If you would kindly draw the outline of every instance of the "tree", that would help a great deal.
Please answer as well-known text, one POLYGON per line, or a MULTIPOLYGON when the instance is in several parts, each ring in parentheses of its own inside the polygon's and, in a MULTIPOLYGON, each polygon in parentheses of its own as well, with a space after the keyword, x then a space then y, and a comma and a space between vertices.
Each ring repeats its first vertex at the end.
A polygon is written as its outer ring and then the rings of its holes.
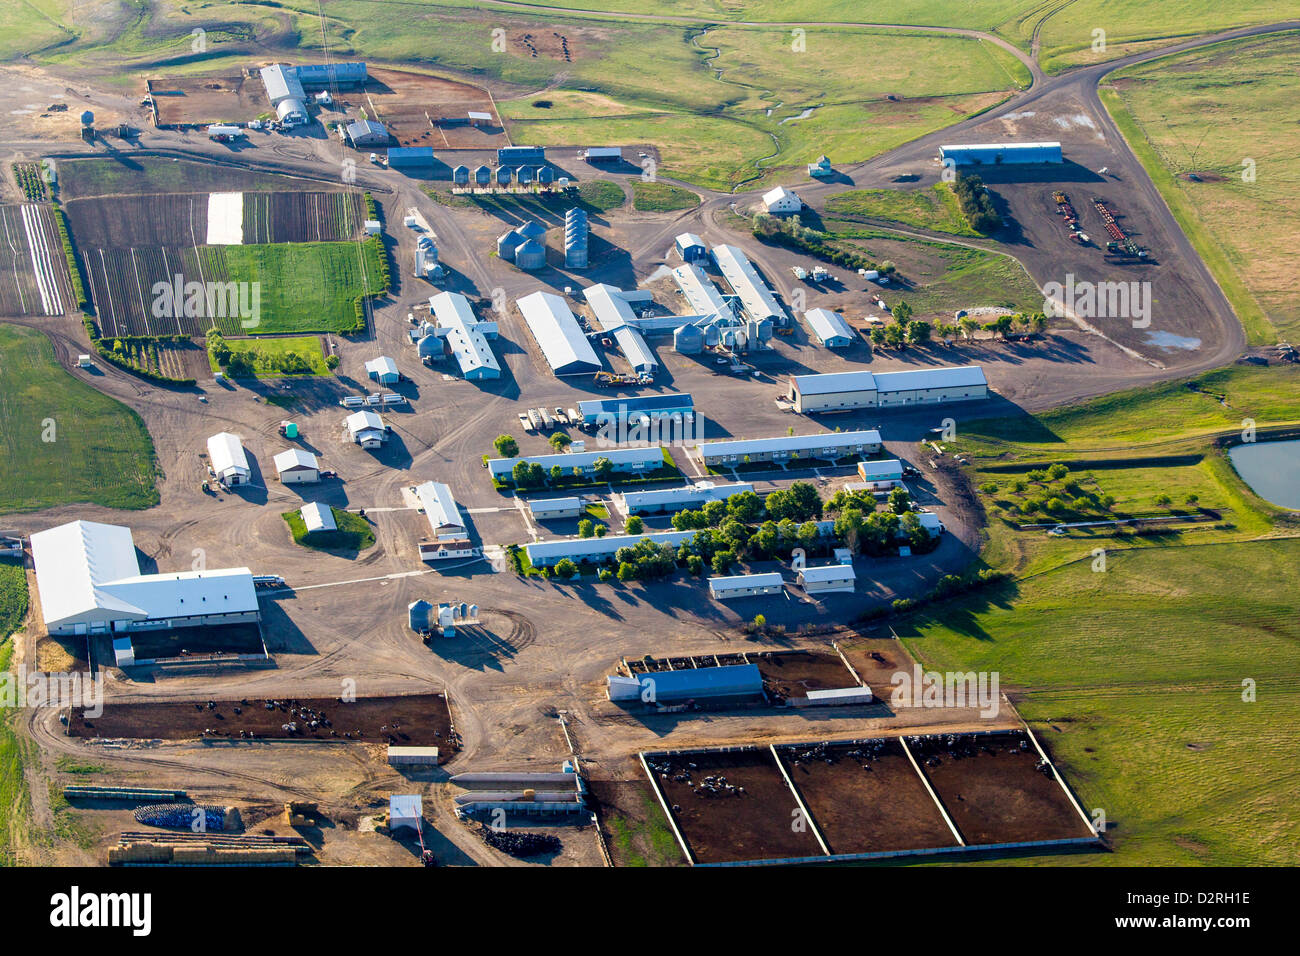
POLYGON ((592 538, 595 533, 595 523, 590 519, 582 519, 578 525, 579 538, 592 538))
POLYGON ((628 582, 636 579, 637 574, 637 570, 635 566, 629 562, 624 561, 619 564, 617 572, 617 577, 620 582, 628 582))
POLYGON ((884 347, 886 340, 885 329, 881 326, 873 326, 868 333, 872 345, 878 347, 884 347))
POLYGON ((920 320, 908 323, 907 330, 907 338, 910 343, 917 344, 924 344, 930 341, 932 332, 932 328, 930 324, 920 320))
POLYGON ((513 458, 518 456, 519 452, 519 447, 517 441, 513 436, 506 434, 501 434, 494 440, 493 445, 499 455, 504 458, 513 458))
POLYGON ((337 370, 340 365, 340 357, 336 354, 331 354, 325 358, 326 368, 332 371, 337 370))
POLYGON ((883 260, 878 267, 878 271, 885 275, 893 274, 896 270, 895 262, 889 260, 883 260))
POLYGON ((695 576, 702 575, 704 568, 704 563, 700 556, 696 555, 690 555, 686 560, 686 565, 689 573, 695 576))
POLYGON ((714 553, 711 563, 711 569, 715 575, 725 575, 735 563, 737 557, 735 553, 729 550, 722 550, 714 553))
POLYGON ((1069 472, 1069 468, 1062 463, 1055 463, 1047 469, 1047 475, 1050 479, 1055 480, 1063 479, 1069 472))
POLYGON ((897 324, 890 324, 884 328, 884 337, 886 346, 890 348, 900 348, 904 343, 905 336, 903 327, 897 324))
POLYGON ((1003 315, 992 321, 984 324, 982 327, 985 331, 993 332, 997 337, 1004 339, 1011 330, 1013 321, 1011 315, 1003 315))
POLYGON ((763 511, 763 501, 757 494, 751 491, 747 491, 730 497, 726 502, 726 509, 728 514, 738 520, 746 523, 756 521, 761 515, 763 511))
POLYGON ((562 580, 567 580, 578 574, 578 566, 570 559, 564 558, 559 561, 555 566, 555 575, 562 580))
POLYGON ((562 432, 556 432, 549 439, 548 444, 558 452, 562 452, 572 444, 572 439, 566 434, 562 432))
POLYGON ((550 478, 553 483, 558 484, 564 476, 564 471, 562 467, 558 465, 553 465, 550 469, 549 474, 550 478))
POLYGON ((750 530, 742 523, 734 519, 727 519, 719 530, 732 550, 738 552, 742 551, 748 543, 750 538, 750 530))
POLYGON ((973 318, 964 315, 958 322, 964 337, 968 341, 973 340, 975 332, 979 329, 979 322, 973 318))
POLYGON ((633 515, 627 518, 625 525, 625 529, 626 533, 631 535, 642 534, 644 530, 644 523, 642 517, 633 515))
POLYGON ((708 527, 708 522, 703 510, 686 509, 675 514, 670 521, 675 530, 694 530, 708 527))
POLYGON ((905 326, 914 313, 912 307, 905 301, 901 301, 893 307, 891 313, 893 320, 896 324, 905 326))
POLYGON ((924 550, 930 543, 930 532, 921 525, 918 514, 909 512, 900 519, 900 530, 906 538, 911 548, 915 551, 924 550))
POLYGON ((535 483, 533 478, 532 463, 522 462, 516 462, 511 471, 512 479, 516 487, 523 488, 533 487, 535 483))
POLYGON ((1042 312, 1038 312, 1030 316, 1028 324, 1031 331, 1037 334, 1041 334, 1046 330, 1048 323, 1046 315, 1042 312))
POLYGON ((608 457, 602 456, 596 459, 593 464, 593 470, 596 477, 602 481, 607 480, 613 471, 613 465, 608 457))
POLYGON ((758 613, 753 620, 753 625, 755 629, 763 629, 766 625, 766 619, 764 614, 758 613))
POLYGON ((712 500, 705 503, 702 509, 702 513, 706 521, 708 526, 717 526, 723 521, 728 512, 727 502, 719 500, 712 500))
POLYGON ((819 543, 819 533, 817 523, 809 519, 798 526, 797 537, 798 546, 806 552, 811 551, 819 543))
POLYGON ((856 554, 860 550, 865 520, 862 511, 855 507, 850 507, 841 512, 835 521, 834 530, 837 537, 843 541, 845 545, 851 552, 856 554))

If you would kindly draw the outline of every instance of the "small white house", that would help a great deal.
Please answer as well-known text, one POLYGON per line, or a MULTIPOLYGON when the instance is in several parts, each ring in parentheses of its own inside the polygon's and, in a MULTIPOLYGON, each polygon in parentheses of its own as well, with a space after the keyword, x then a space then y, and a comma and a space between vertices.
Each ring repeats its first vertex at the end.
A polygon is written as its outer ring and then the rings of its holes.
POLYGON ((220 481, 229 486, 248 484, 251 479, 251 470, 240 439, 232 433, 222 432, 210 437, 207 444, 210 464, 213 472, 220 481))
POLYGON ((784 584, 781 574, 776 572, 714 577, 708 579, 710 595, 714 600, 728 600, 749 597, 779 594, 783 591, 784 584))
POLYGON ((819 567, 805 567, 798 572, 798 582, 808 594, 851 593, 855 590, 856 577, 853 567, 847 564, 835 564, 819 567))
POLYGON ((763 195, 762 199, 765 210, 772 214, 785 214, 798 213, 803 208, 803 202, 794 192, 783 187, 776 187, 763 195))
POLYGON ((903 466, 900 460, 871 460, 858 462, 858 472, 862 483, 870 490, 886 490, 903 486, 903 466))
POLYGON ((586 508, 582 497, 569 497, 542 499, 534 499, 529 502, 530 513, 535 520, 555 520, 580 517, 586 508))
POLYGON ((285 484, 317 483, 320 479, 318 461, 315 455, 302 449, 288 449, 274 456, 273 461, 280 481, 285 484))
POLYGON ((419 832, 422 826, 422 799, 420 795, 391 795, 390 800, 389 825, 390 831, 405 827, 409 827, 419 832))
POLYGON ((311 502, 303 505, 300 512, 307 533, 337 531, 337 525, 331 507, 317 502, 311 502))
POLYGON ((369 378, 381 384, 397 384, 400 380, 400 374, 396 364, 393 359, 387 356, 380 356, 365 363, 365 368, 369 378))
POLYGON ((387 427, 380 416, 371 410, 362 410, 349 415, 345 421, 350 440, 366 449, 374 449, 379 447, 388 440, 388 434, 387 427))

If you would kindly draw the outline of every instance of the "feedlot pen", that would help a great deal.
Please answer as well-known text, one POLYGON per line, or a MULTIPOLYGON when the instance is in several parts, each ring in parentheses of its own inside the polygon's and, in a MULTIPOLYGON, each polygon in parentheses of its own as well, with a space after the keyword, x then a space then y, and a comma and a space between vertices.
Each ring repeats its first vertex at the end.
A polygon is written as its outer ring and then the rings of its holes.
POLYGON ((694 865, 757 865, 881 859, 942 853, 1096 844, 1100 837, 1031 733, 1027 730, 950 734, 642 753, 641 763, 688 862, 694 865))

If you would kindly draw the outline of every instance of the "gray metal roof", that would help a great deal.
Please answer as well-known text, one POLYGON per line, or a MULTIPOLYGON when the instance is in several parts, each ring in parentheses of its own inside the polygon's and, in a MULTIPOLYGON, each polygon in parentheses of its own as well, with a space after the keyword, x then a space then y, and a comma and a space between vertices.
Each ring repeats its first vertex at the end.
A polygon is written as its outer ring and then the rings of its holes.
POLYGON ((875 375, 866 369, 847 372, 814 374, 791 377, 794 387, 801 395, 813 395, 859 391, 876 390, 875 375))
POLYGON ((770 587, 783 586, 784 580, 779 572, 768 572, 714 577, 707 578, 711 590, 724 592, 730 590, 743 590, 756 587, 770 587))
POLYGON ((702 457, 739 456, 748 454, 778 452, 819 452, 826 449, 836 449, 861 445, 878 445, 881 439, 878 430, 864 430, 849 432, 774 437, 761 439, 721 441, 699 444, 699 451, 702 457))
POLYGON ((602 367, 591 345, 583 334, 568 304, 560 297, 550 293, 537 291, 516 301, 529 329, 556 375, 568 375, 595 372, 602 367))
POLYGON ((737 483, 717 485, 709 482, 702 482, 696 485, 643 491, 625 492, 622 496, 625 510, 630 511, 635 509, 650 508, 681 510, 701 505, 713 500, 725 500, 735 495, 755 491, 751 483, 737 483))
POLYGON ((732 311, 725 301, 720 291, 699 266, 692 262, 673 269, 673 276, 685 296, 693 311, 701 315, 731 315, 732 311))
POLYGON ((415 487, 415 493, 424 510, 434 536, 459 536, 465 534, 466 528, 459 507, 449 486, 441 482, 427 481, 415 487))
POLYGON ((848 580, 856 580, 856 574, 852 566, 848 565, 833 564, 815 567, 805 567, 798 573, 804 582, 828 582, 848 580))
POLYGON ((442 292, 430 298, 430 304, 439 326, 448 330, 446 337, 462 373, 468 377, 499 377, 501 372, 500 366, 489 345, 483 330, 467 298, 463 294, 452 292, 442 292))
POLYGON ((838 313, 823 308, 809 309, 804 314, 805 319, 816 336, 824 344, 834 338, 842 338, 852 341, 855 336, 852 329, 838 313))
POLYGON ((509 475, 518 462, 537 463, 547 470, 557 465, 565 469, 592 467, 598 458, 608 458, 615 467, 631 468, 638 465, 650 470, 664 465, 663 448, 658 445, 600 449, 595 451, 519 456, 512 458, 490 458, 487 463, 490 474, 497 476, 509 475))
POLYGON ((987 380, 981 366, 966 366, 908 370, 874 373, 876 386, 878 393, 973 386, 987 386, 987 380))
POLYGON ((782 321, 786 318, 786 314, 767 285, 763 280, 744 252, 736 246, 721 245, 713 247, 713 255, 720 272, 741 300, 743 307, 751 319, 760 320, 766 318, 782 321))
POLYGON ((661 702, 699 697, 710 697, 756 695, 762 693, 762 676, 757 664, 746 664, 684 669, 636 675, 643 688, 650 688, 650 699, 661 702))
POLYGON ((658 544, 669 544, 675 548, 692 537, 698 532, 692 530, 655 532, 639 535, 606 536, 602 538, 572 538, 528 543, 524 547, 532 564, 569 557, 575 560, 585 557, 591 560, 600 560, 614 555, 620 548, 633 546, 643 539, 658 544))

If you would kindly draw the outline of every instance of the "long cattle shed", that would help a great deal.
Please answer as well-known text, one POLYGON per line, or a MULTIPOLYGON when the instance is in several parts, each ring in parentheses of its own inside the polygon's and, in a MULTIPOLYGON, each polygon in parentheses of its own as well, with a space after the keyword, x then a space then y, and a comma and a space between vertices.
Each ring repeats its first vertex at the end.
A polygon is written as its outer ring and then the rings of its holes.
POLYGON ((555 375, 562 376, 591 374, 601 369, 601 363, 590 343, 584 335, 572 311, 562 298, 554 294, 538 291, 517 300, 517 304, 530 331, 555 375))
POLYGON ((598 564, 611 559, 621 547, 632 547, 644 539, 656 544, 666 544, 675 549, 696 534, 696 530, 653 532, 641 535, 624 535, 587 538, 570 538, 528 543, 523 547, 531 564, 536 567, 551 566, 566 558, 578 563, 593 563, 598 564))
POLYGON ((713 255, 721 273, 738 297, 749 318, 755 321, 768 319, 779 325, 785 325, 788 317, 772 292, 743 251, 739 247, 728 245, 714 246, 713 255))
POLYGON ((615 472, 653 471, 666 465, 663 446, 655 446, 612 448, 589 452, 564 453, 489 459, 487 463, 490 474, 497 479, 510 478, 515 465, 521 462, 540 465, 548 473, 551 467, 558 466, 567 474, 573 474, 576 469, 585 474, 594 473, 596 460, 607 458, 615 472))
POLYGON ((1002 165, 1063 163, 1061 142, 1031 142, 1027 143, 997 143, 948 145, 940 147, 940 156, 945 162, 949 161, 956 165, 1002 165))
POLYGON ((754 485, 747 483, 739 483, 719 485, 707 481, 687 486, 643 491, 627 492, 619 496, 623 511, 628 515, 671 512, 700 508, 708 502, 716 500, 725 501, 735 495, 754 491, 754 485))

